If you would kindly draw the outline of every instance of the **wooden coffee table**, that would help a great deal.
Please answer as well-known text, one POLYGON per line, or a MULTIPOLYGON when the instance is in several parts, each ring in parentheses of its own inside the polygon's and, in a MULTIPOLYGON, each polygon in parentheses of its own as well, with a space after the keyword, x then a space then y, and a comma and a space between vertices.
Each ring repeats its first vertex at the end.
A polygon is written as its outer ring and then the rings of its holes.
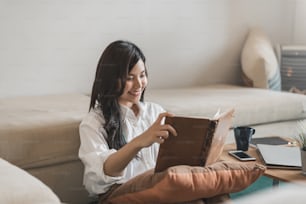
MULTIPOLYGON (((301 170, 281 169, 269 169, 267 168, 264 174, 264 175, 273 179, 273 185, 278 185, 279 181, 291 182, 298 183, 302 183, 306 184, 306 176, 302 175, 301 170)), ((223 160, 227 160, 231 161, 242 162, 234 158, 228 154, 228 151, 237 149, 235 144, 226 144, 223 151, 220 159, 223 160)), ((245 162, 254 162, 265 165, 264 164, 259 156, 257 151, 255 147, 250 146, 248 151, 246 152, 257 159, 255 160, 257 161, 242 161, 245 162)))

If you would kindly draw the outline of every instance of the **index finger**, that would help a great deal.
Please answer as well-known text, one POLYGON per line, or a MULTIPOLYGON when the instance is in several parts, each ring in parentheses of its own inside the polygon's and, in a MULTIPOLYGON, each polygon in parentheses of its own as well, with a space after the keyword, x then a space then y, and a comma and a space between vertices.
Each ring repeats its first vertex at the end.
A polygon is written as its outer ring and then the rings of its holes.
POLYGON ((164 118, 165 117, 173 117, 174 115, 174 114, 167 112, 162 112, 164 113, 160 113, 156 121, 156 123, 161 124, 161 122, 164 118))

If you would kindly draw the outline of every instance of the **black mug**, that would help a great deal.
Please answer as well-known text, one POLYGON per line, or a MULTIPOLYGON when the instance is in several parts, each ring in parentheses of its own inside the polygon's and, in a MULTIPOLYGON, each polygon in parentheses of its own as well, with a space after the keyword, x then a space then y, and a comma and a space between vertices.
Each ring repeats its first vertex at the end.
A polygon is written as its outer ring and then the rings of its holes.
POLYGON ((239 126, 234 128, 234 133, 236 144, 236 146, 237 150, 248 151, 250 140, 251 142, 252 135, 256 134, 255 133, 255 129, 247 126, 239 126))

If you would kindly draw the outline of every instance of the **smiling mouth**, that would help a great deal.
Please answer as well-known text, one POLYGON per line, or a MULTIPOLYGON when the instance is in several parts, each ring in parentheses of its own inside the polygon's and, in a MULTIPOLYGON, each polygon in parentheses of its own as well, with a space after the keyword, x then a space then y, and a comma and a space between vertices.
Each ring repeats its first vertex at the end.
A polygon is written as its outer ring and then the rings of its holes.
POLYGON ((141 95, 142 91, 136 91, 132 92, 129 92, 129 94, 136 97, 141 95))

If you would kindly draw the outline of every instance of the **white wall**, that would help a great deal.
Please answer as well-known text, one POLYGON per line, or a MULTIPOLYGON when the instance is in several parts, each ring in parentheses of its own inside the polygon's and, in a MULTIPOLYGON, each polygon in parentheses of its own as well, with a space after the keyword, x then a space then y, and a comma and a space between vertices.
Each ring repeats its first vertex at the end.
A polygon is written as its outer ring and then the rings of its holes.
POLYGON ((303 44, 301 45, 306 45, 306 20, 305 22, 306 16, 306 1, 304 0, 296 0, 296 6, 294 30, 293 41, 293 43, 298 45, 303 44))
POLYGON ((248 28, 254 26, 260 26, 268 33, 274 42, 291 42, 295 5, 295 0, 157 0, 10 0, 0 0, 0 97, 73 92, 89 93, 90 91, 98 59, 105 46, 113 40, 122 39, 133 41, 142 48, 148 60, 147 64, 149 70, 150 88, 171 87, 179 87, 220 82, 229 83, 236 83, 240 78, 240 65, 239 58, 241 50, 248 28))

